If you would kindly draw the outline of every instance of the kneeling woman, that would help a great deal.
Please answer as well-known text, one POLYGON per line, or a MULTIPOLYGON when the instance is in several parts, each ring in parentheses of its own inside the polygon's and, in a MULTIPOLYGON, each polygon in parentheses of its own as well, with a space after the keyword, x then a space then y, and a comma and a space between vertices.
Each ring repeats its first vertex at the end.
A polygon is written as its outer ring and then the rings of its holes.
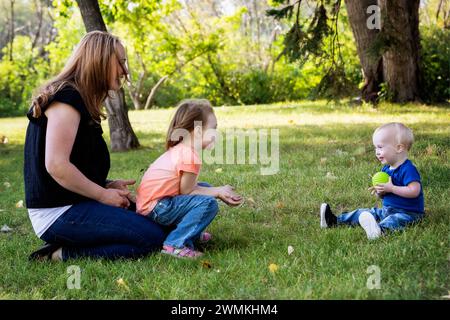
POLYGON ((107 146, 102 136, 101 120, 103 116, 101 109, 102 104, 108 95, 108 90, 120 90, 122 79, 128 75, 125 51, 119 39, 109 33, 95 31, 85 35, 77 47, 61 73, 43 87, 37 94, 27 115, 29 120, 26 136, 24 170, 26 203, 33 228, 38 237, 48 243, 30 255, 30 259, 43 259, 64 260, 81 257, 108 258, 129 258, 138 257, 160 249, 166 234, 160 226, 140 215, 126 209, 133 205, 127 185, 134 184, 133 180, 106 181, 110 167, 110 159, 107 146))

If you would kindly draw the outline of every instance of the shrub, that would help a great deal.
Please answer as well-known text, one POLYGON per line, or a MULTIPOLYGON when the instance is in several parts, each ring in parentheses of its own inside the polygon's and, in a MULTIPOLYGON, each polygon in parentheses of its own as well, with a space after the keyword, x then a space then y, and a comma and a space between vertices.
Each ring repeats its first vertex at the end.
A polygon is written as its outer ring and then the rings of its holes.
POLYGON ((421 28, 421 43, 422 47, 421 56, 422 82, 421 88, 422 90, 421 96, 428 102, 444 102, 450 100, 450 49, 448 44, 450 43, 450 30, 433 26, 429 26, 421 28))

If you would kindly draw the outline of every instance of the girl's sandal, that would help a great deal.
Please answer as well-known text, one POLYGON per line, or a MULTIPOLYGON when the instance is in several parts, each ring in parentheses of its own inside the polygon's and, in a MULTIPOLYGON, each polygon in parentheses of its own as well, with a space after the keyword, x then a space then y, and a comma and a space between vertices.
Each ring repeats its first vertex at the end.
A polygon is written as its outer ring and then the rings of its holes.
POLYGON ((200 236, 199 241, 201 243, 205 243, 209 242, 212 238, 212 234, 211 234, 208 232, 202 232, 200 236))
POLYGON ((200 252, 187 247, 180 248, 176 248, 172 246, 167 246, 165 245, 161 251, 161 253, 167 254, 173 256, 177 258, 183 258, 194 259, 199 257, 204 254, 200 252))

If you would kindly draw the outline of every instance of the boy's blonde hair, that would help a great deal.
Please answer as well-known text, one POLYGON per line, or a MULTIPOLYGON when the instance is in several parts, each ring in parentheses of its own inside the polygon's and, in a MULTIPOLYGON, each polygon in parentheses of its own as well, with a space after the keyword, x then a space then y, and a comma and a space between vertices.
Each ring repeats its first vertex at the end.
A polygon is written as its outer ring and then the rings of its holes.
POLYGON ((373 135, 376 135, 375 134, 383 129, 390 129, 394 130, 396 142, 399 144, 403 144, 406 148, 409 151, 414 141, 414 138, 412 130, 403 124, 401 123, 395 122, 391 122, 393 123, 388 123, 383 125, 379 127, 375 130, 373 135))

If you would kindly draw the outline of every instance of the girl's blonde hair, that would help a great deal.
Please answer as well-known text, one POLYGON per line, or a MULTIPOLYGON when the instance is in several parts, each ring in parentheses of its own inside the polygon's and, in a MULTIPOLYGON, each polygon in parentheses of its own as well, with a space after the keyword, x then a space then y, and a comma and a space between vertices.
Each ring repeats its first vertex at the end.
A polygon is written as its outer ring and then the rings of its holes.
POLYGON ((182 129, 186 130, 190 132, 194 129, 194 121, 201 121, 203 127, 206 125, 207 119, 210 114, 214 114, 214 111, 209 101, 205 99, 190 99, 181 101, 178 105, 176 112, 169 126, 166 139, 166 150, 176 145, 182 141, 182 137, 172 137, 174 131, 178 129, 182 129))
POLYGON ((33 117, 37 118, 41 116, 42 110, 52 96, 64 87, 69 86, 77 90, 80 94, 85 104, 88 111, 93 119, 98 122, 105 117, 101 110, 101 105, 108 95, 111 64, 111 61, 115 55, 119 58, 117 51, 120 40, 116 37, 107 32, 97 31, 93 31, 86 34, 79 43, 63 69, 58 75, 38 90, 39 93, 32 99, 32 105, 33 117))

